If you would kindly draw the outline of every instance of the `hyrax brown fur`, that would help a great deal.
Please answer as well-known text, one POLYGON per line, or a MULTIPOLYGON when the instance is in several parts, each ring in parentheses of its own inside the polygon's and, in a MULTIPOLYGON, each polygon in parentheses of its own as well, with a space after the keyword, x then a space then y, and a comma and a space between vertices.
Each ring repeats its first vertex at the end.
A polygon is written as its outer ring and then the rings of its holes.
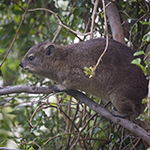
POLYGON ((69 45, 57 45, 48 41, 43 42, 31 47, 22 60, 19 65, 25 70, 33 74, 40 76, 46 77, 55 81, 58 83, 55 87, 60 91, 70 89, 77 89, 81 90, 105 100, 110 100, 115 107, 118 111, 121 117, 122 116, 130 115, 134 113, 138 114, 141 113, 141 100, 147 95, 148 87, 148 82, 142 71, 138 66, 131 64, 131 61, 136 58, 133 55, 135 52, 128 47, 118 42, 113 40, 109 40, 109 45, 107 50, 96 70, 94 78, 90 78, 84 74, 84 67, 89 67, 95 65, 98 59, 104 50, 106 43, 104 38, 99 38, 75 44, 69 45))

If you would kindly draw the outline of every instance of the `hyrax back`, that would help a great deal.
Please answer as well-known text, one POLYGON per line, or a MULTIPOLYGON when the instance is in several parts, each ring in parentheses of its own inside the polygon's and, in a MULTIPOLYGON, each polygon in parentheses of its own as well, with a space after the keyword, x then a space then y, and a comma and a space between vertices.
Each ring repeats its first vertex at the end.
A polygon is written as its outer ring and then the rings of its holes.
POLYGON ((20 64, 23 69, 33 74, 40 76, 46 77, 55 81, 58 83, 56 86, 59 90, 76 89, 82 90, 90 94, 92 94, 98 97, 106 100, 110 100, 120 114, 124 114, 126 115, 134 113, 140 114, 141 101, 147 94, 148 82, 145 77, 140 68, 135 65, 131 64, 131 61, 136 58, 133 55, 134 51, 128 47, 120 43, 113 40, 109 40, 109 45, 107 50, 96 70, 95 77, 89 79, 84 73, 84 67, 89 67, 95 65, 98 59, 104 50, 105 46, 105 39, 101 38, 97 39, 94 39, 76 44, 68 45, 64 46, 55 44, 48 41, 43 42, 36 45, 31 48, 26 54, 20 64))

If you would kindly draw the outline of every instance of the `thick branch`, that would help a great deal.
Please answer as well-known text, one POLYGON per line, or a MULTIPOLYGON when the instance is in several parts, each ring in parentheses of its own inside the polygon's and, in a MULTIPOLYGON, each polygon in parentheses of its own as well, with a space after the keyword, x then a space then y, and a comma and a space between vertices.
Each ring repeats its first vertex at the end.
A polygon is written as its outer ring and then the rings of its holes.
MULTIPOLYGON (((113 39, 124 44, 125 44, 123 29, 122 28, 120 19, 117 8, 115 4, 116 3, 111 3, 106 9, 106 14, 107 14, 111 29, 113 37, 113 39)), ((108 3, 107 1, 106 4, 108 3)))
MULTIPOLYGON (((76 90, 69 90, 65 92, 77 99, 81 102, 82 102, 88 106, 94 111, 111 120, 112 121, 121 125, 127 129, 134 133, 148 143, 150 143, 150 140, 147 132, 142 128, 137 125, 126 119, 121 118, 117 117, 115 117, 106 109, 101 106, 91 99, 89 98, 84 94, 76 90)), ((48 87, 38 87, 28 86, 30 87, 23 85, 18 85, 16 86, 9 86, 5 88, 1 89, 0 90, 0 95, 4 95, 16 93, 20 93, 25 92, 25 93, 42 94, 49 94, 53 92, 53 89, 51 89, 48 87)))
POLYGON ((24 93, 39 94, 49 94, 53 92, 53 90, 48 87, 38 87, 30 86, 22 85, 19 85, 15 86, 8 86, 5 88, 0 89, 0 95, 4 95, 17 93, 21 93, 26 92, 24 93))

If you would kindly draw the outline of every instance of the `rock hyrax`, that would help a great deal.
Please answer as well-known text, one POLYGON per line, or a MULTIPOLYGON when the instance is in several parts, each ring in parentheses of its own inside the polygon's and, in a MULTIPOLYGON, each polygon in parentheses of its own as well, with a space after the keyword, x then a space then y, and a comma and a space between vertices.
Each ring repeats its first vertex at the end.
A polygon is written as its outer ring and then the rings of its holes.
POLYGON ((36 75, 45 77, 55 81, 58 83, 55 87, 60 91, 70 89, 74 89, 81 90, 93 95, 111 102, 119 112, 120 116, 124 116, 136 113, 138 114, 141 113, 140 109, 142 99, 147 95, 148 89, 148 82, 145 76, 142 72, 141 68, 135 65, 131 64, 131 61, 136 58, 133 55, 135 52, 128 47, 118 42, 113 40, 109 40, 109 45, 107 50, 96 70, 94 78, 90 78, 84 74, 84 67, 89 67, 95 65, 98 59, 104 50, 106 44, 106 40, 102 38, 99 38, 75 44, 67 45, 57 45, 49 41, 45 41, 34 46, 30 48, 19 65, 26 71, 36 75))

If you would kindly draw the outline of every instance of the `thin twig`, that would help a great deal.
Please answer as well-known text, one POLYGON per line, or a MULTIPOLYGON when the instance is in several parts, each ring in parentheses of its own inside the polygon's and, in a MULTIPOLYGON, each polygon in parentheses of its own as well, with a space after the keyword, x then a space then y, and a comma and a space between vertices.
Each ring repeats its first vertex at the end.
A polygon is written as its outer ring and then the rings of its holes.
MULTIPOLYGON (((98 11, 97 15, 101 14, 104 10, 104 8, 99 12, 98 11)), ((105 9, 109 6, 112 2, 109 2, 105 7, 105 9)))
POLYGON ((54 37, 52 41, 54 43, 56 40, 61 31, 63 27, 61 25, 54 37))
POLYGON ((9 49, 4 58, 0 65, 0 69, 6 59, 11 50, 12 47, 16 39, 21 27, 26 14, 28 10, 29 5, 31 1, 32 0, 29 0, 26 8, 24 13, 22 17, 22 19, 17 30, 17 33, 16 33, 14 38, 9 48, 9 49))
POLYGON ((49 138, 45 143, 41 146, 42 148, 46 145, 52 140, 60 136, 60 134, 58 134, 54 136, 49 138))
POLYGON ((74 149, 75 146, 79 140, 80 137, 82 132, 86 127, 88 125, 89 121, 92 121, 90 120, 98 114, 96 113, 92 115, 85 124, 82 128, 78 135, 78 136, 75 142, 70 149, 72 149, 70 150, 74 149))
POLYGON ((13 0, 13 4, 14 3, 24 11, 26 10, 18 4, 16 0, 13 0))
POLYGON ((31 117, 29 122, 28 122, 31 127, 33 128, 34 126, 32 124, 33 117, 35 116, 36 112, 38 112, 40 107, 44 105, 51 104, 47 102, 48 103, 44 103, 43 105, 43 103, 38 106, 33 113, 31 117))
MULTIPOLYGON (((148 14, 145 14, 139 18, 134 24, 131 29, 129 33, 130 34, 129 39, 130 42, 131 40, 131 35, 132 31, 137 23, 138 22, 148 14)), ((131 43, 133 43, 132 41, 131 43)))
POLYGON ((94 27, 95 19, 97 15, 97 9, 99 1, 100 0, 96 0, 94 4, 94 7, 92 15, 92 21, 91 30, 91 34, 90 39, 93 39, 93 33, 94 27))
MULTIPOLYGON (((55 42, 63 27, 61 26, 58 30, 53 39, 52 42, 55 42)), ((73 8, 71 9, 70 10, 68 14, 67 17, 70 17, 71 13, 73 8)), ((76 3, 76 1, 74 2, 72 7, 74 7, 76 3)))
POLYGON ((140 137, 130 150, 132 150, 136 149, 136 147, 139 143, 141 139, 140 137))
POLYGON ((103 52, 99 58, 95 66, 94 67, 94 71, 96 69, 100 62, 102 58, 107 50, 108 46, 108 29, 107 24, 106 13, 105 4, 104 0, 102 0, 103 4, 104 16, 105 25, 106 39, 106 44, 105 48, 103 52))
POLYGON ((37 146, 39 149, 37 150, 42 150, 41 146, 39 146, 36 142, 32 141, 30 142, 29 143, 29 144, 33 144, 37 146))
POLYGON ((64 24, 62 22, 60 18, 57 14, 58 13, 56 13, 51 10, 44 8, 37 8, 35 9, 31 9, 27 10, 31 12, 33 11, 36 11, 41 10, 49 12, 53 14, 59 22, 59 26, 60 25, 65 28, 71 32, 76 35, 85 36, 92 34, 90 33, 92 32, 84 33, 77 32, 73 30, 64 24))

